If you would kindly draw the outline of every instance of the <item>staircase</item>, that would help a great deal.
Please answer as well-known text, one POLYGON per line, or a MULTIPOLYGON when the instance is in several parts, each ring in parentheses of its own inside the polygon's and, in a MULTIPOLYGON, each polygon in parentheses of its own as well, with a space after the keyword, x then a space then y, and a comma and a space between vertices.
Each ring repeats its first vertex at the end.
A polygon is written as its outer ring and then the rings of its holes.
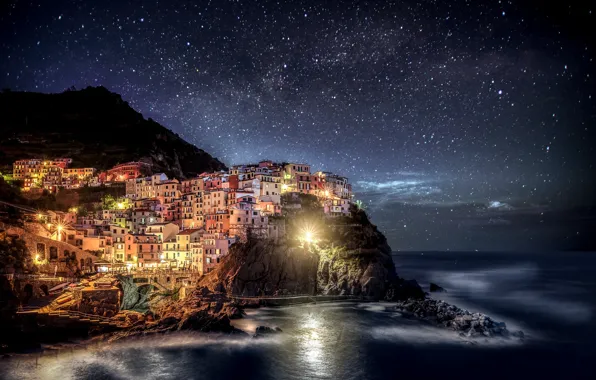
POLYGON ((75 320, 80 322, 84 322, 97 325, 105 326, 118 327, 118 324, 110 318, 96 315, 92 314, 88 314, 76 311, 68 310, 58 310, 47 313, 50 316, 65 319, 75 320))

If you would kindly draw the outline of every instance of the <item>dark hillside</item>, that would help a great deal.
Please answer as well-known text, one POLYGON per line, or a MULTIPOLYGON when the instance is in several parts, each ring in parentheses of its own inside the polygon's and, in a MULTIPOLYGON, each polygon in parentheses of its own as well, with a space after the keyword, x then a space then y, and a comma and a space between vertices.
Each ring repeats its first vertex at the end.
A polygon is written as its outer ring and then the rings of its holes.
POLYGON ((83 167, 90 166, 105 170, 119 163, 141 160, 151 163, 155 172, 164 172, 170 176, 183 177, 190 177, 202 172, 224 169, 225 165, 202 150, 188 143, 171 131, 150 119, 146 120, 118 95, 102 87, 89 87, 79 91, 68 91, 58 94, 49 94, 6 91, 0 94, 0 167, 8 167, 17 159, 40 157, 44 158, 65 157, 73 157, 73 167, 83 167))

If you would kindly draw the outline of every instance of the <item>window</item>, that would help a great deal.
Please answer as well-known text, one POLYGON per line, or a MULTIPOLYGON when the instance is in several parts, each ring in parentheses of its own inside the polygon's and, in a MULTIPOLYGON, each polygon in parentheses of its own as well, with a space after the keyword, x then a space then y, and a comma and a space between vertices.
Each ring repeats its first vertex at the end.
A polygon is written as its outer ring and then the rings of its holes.
POLYGON ((39 256, 39 260, 45 260, 45 244, 41 243, 37 243, 37 253, 39 256))
POLYGON ((57 260, 58 258, 58 252, 57 248, 52 246, 52 247, 49 248, 50 260, 57 260))

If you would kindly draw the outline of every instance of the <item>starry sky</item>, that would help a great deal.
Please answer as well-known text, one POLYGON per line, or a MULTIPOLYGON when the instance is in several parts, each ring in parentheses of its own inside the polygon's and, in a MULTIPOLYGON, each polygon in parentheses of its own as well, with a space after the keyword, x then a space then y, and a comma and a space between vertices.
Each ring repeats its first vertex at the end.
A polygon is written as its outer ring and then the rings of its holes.
POLYGON ((595 225, 595 123, 594 8, 589 2, 475 1, 279 1, 3 0, 0 5, 0 88, 58 93, 70 87, 103 86, 119 94, 146 117, 151 117, 229 165, 267 159, 308 162, 315 168, 334 171, 349 177, 358 195, 395 250, 499 250, 596 249, 589 236, 595 225))

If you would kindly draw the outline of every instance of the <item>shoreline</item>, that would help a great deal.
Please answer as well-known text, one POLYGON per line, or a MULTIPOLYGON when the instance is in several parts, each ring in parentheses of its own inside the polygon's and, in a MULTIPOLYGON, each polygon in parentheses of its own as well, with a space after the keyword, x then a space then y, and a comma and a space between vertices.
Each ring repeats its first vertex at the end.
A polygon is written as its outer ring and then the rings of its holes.
MULTIPOLYGON (((259 303, 245 304, 238 307, 243 310, 248 309, 273 308, 277 309, 308 305, 340 303, 384 303, 388 311, 400 312, 403 318, 417 321, 444 330, 450 331, 462 337, 471 338, 503 338, 524 341, 525 334, 521 331, 510 332, 506 327, 505 323, 492 320, 489 316, 479 313, 471 313, 454 305, 431 299, 422 300, 390 301, 347 296, 297 296, 270 300, 260 299, 259 303), (437 315, 436 305, 443 306, 443 312, 451 313, 449 317, 437 315), (285 298, 290 302, 279 302, 285 298)), ((22 350, 7 350, 2 355, 2 359, 9 359, 13 357, 42 357, 55 352, 57 356, 66 350, 74 351, 95 348, 100 349, 115 344, 123 343, 150 337, 162 337, 178 333, 192 333, 216 336, 236 336, 245 335, 252 338, 251 333, 238 328, 234 324, 233 320, 244 319, 246 315, 243 311, 241 317, 229 318, 229 330, 206 330, 189 328, 185 329, 172 329, 167 326, 160 329, 159 321, 153 322, 149 325, 138 325, 73 340, 61 340, 51 343, 38 343, 40 347, 22 350)))

